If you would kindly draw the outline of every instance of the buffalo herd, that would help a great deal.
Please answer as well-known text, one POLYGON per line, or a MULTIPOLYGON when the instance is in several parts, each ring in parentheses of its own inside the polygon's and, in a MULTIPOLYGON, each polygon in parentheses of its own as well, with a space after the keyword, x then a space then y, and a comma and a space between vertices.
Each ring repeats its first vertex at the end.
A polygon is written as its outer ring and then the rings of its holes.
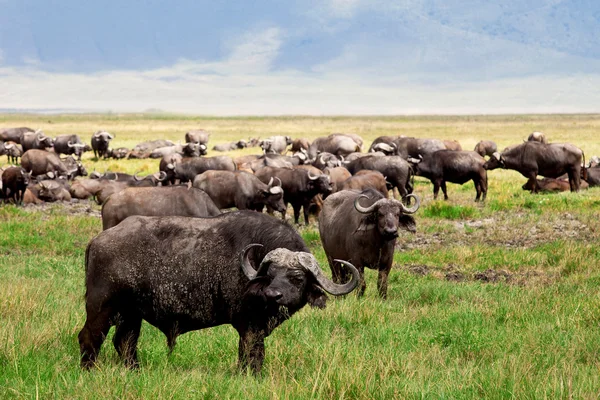
POLYGON ((574 191, 600 184, 600 169, 595 158, 588 166, 582 150, 571 144, 550 143, 542 132, 533 132, 524 142, 499 151, 494 141, 481 140, 472 151, 465 151, 457 141, 381 135, 364 153, 362 137, 351 133, 336 133, 312 140, 275 135, 262 140, 253 138, 213 146, 212 151, 228 151, 251 147, 260 148, 260 154, 239 156, 207 156, 210 133, 202 129, 186 132, 184 145, 165 140, 154 140, 138 144, 132 149, 110 146, 116 135, 101 129, 91 135, 90 147, 76 135, 46 136, 43 131, 23 127, 0 130, 0 153, 14 163, 20 158, 20 165, 0 169, 2 199, 18 204, 93 199, 102 206, 102 232, 90 241, 85 252, 86 321, 79 335, 82 368, 93 367, 109 329, 115 325, 114 346, 127 367, 138 366, 137 345, 142 319, 163 331, 171 351, 179 334, 228 323, 239 333, 238 366, 260 372, 264 357, 264 339, 278 326, 306 305, 325 308, 328 293, 335 296, 348 294, 356 288, 359 297, 366 291, 364 268, 378 270, 377 288, 380 298, 387 298, 388 282, 399 232, 416 232, 415 215, 422 201, 413 194, 415 175, 432 181, 434 200, 441 190, 448 201, 446 182, 462 184, 473 180, 476 192, 475 201, 485 201, 488 189, 488 171, 500 168, 516 170, 528 179, 522 188, 533 193, 545 190, 574 191), (160 158, 156 172, 143 176, 119 172, 87 173, 80 159, 85 151, 93 151, 95 159, 160 158), (316 210, 321 241, 333 278, 327 278, 297 231, 285 221, 288 205, 292 206, 295 224, 300 223, 300 211, 308 225, 311 212, 316 210), (282 221, 272 216, 275 212, 281 213, 282 221))

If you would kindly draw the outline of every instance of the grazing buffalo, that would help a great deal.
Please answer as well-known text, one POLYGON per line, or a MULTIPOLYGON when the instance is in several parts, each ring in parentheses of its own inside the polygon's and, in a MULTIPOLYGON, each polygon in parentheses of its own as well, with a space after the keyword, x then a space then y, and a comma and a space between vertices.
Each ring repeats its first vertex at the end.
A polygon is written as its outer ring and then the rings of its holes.
POLYGON ((528 136, 527 141, 532 141, 541 143, 546 144, 548 143, 546 137, 544 133, 542 132, 534 131, 536 132, 533 132, 528 136))
MULTIPOLYGON (((129 154, 127 158, 134 159, 143 159, 151 157, 151 155, 155 150, 168 147, 176 147, 175 143, 169 140, 159 139, 140 143, 135 146, 129 154)), ((154 157, 155 158, 160 158, 165 154, 161 154, 154 157)))
POLYGON ((471 151, 461 151, 441 150, 418 160, 409 159, 414 162, 415 174, 431 180, 434 186, 434 198, 436 200, 441 186, 445 200, 448 200, 446 182, 456 183, 462 185, 468 181, 473 180, 477 194, 476 195, 475 201, 485 200, 487 193, 487 172, 484 167, 485 159, 475 152, 471 151))
POLYGON ((325 168, 324 173, 330 176, 330 180, 332 187, 333 192, 338 192, 342 183, 352 176, 350 172, 346 168, 342 167, 336 167, 332 168, 325 168))
POLYGON ((395 142, 400 136, 380 136, 375 139, 372 143, 368 151, 370 153, 380 151, 386 152, 386 153, 391 151, 391 154, 397 154, 397 146, 395 142))
POLYGON ((582 150, 571 144, 545 144, 534 141, 528 141, 521 144, 508 147, 501 153, 494 153, 483 167, 488 170, 499 168, 516 170, 529 180, 528 185, 532 193, 537 193, 539 189, 536 178, 539 175, 551 178, 557 178, 566 173, 568 177, 571 191, 579 191, 581 176, 587 179, 587 169, 581 165, 585 163, 585 157, 582 150))
POLYGON ((288 146, 292 144, 292 139, 288 136, 273 136, 263 140, 262 141, 260 146, 266 154, 284 154, 288 146))
POLYGON ((241 141, 227 143, 223 144, 215 145, 213 148, 214 151, 225 152, 240 149, 246 148, 248 145, 246 141, 244 140, 239 140, 241 141))
POLYGON ((21 141, 21 145, 24 152, 33 149, 43 150, 47 148, 51 148, 53 145, 53 139, 45 135, 41 130, 38 130, 34 132, 26 132, 22 134, 21 141))
POLYGON ((95 158, 103 157, 108 159, 108 152, 110 141, 114 139, 114 135, 110 134, 109 132, 103 131, 97 131, 92 135, 91 144, 92 149, 94 153, 95 158))
POLYGON ((186 133, 185 136, 185 142, 188 143, 192 143, 201 144, 205 146, 205 149, 209 140, 210 134, 210 133, 204 130, 200 129, 201 130, 192 130, 186 133))
POLYGON ((166 165, 166 172, 169 180, 172 177, 179 179, 180 183, 185 183, 191 181, 193 181, 196 176, 208 170, 215 170, 236 171, 236 165, 230 157, 226 156, 217 156, 215 157, 187 158, 183 158, 180 163, 166 165))
MULTIPOLYGON (((568 180, 563 179, 547 178, 537 179, 538 191, 543 192, 565 192, 570 190, 570 185, 568 180)), ((531 181, 527 181, 522 187, 523 190, 531 191, 532 189, 530 182, 531 181)), ((587 189, 590 185, 585 181, 581 181, 580 189, 587 189)))
POLYGON ((327 299, 325 291, 335 295, 347 294, 356 287, 360 275, 350 263, 340 261, 352 271, 352 280, 344 285, 335 284, 326 278, 300 236, 292 227, 264 214, 242 211, 210 218, 156 217, 133 216, 93 238, 86 249, 86 322, 79 335, 82 368, 94 367, 102 344, 111 326, 117 324, 113 344, 128 367, 138 367, 137 345, 142 319, 165 333, 169 349, 173 350, 178 336, 187 332, 230 323, 240 335, 238 357, 240 369, 250 367, 255 374, 260 372, 264 357, 264 339, 278 326, 307 304, 323 309, 327 299))
POLYGON ((600 167, 594 167, 586 169, 586 173, 587 177, 585 179, 589 185, 591 187, 600 186, 600 167))
POLYGON ((209 217, 221 214, 218 208, 207 194, 201 190, 184 186, 170 186, 168 187, 129 187, 111 196, 104 204, 102 208, 102 221, 104 230, 111 228, 130 216, 134 215, 153 216, 175 216, 198 217, 209 217))
POLYGON ((11 163, 16 163, 18 162, 18 158, 22 157, 23 153, 23 151, 21 145, 16 143, 17 142, 8 142, 4 143, 4 149, 5 153, 7 156, 7 161, 11 163))
POLYGON ((326 137, 321 137, 314 140, 309 148, 308 153, 311 160, 315 160, 320 153, 330 153, 336 156, 346 156, 352 152, 361 152, 362 140, 359 136, 352 134, 333 134, 326 137))
POLYGON ((32 173, 32 176, 36 176, 45 174, 49 172, 53 172, 58 176, 68 177, 70 171, 57 154, 42 150, 33 149, 24 153, 21 159, 21 166, 27 171, 32 173))
POLYGON ((193 186, 206 192, 210 197, 219 209, 223 209, 235 207, 241 210, 247 210, 262 211, 265 205, 280 212, 285 213, 286 208, 283 199, 284 194, 281 185, 275 186, 272 178, 267 184, 262 182, 253 174, 243 171, 206 171, 195 178, 193 182, 193 186))
POLYGON ((54 150, 56 154, 74 155, 80 160, 83 153, 86 145, 82 142, 78 135, 62 135, 56 137, 54 141, 54 150))
POLYGON ((159 171, 166 173, 166 179, 162 184, 175 184, 176 180, 175 171, 175 166, 178 164, 183 162, 183 157, 179 154, 171 154, 164 156, 161 160, 159 164, 159 171))
POLYGON ((372 170, 380 172, 384 176, 393 189, 397 189, 401 198, 404 199, 413 192, 413 187, 411 183, 411 179, 413 175, 413 169, 406 160, 399 156, 378 157, 374 155, 370 155, 353 161, 345 165, 351 174, 355 174, 359 171, 364 170, 372 170))
POLYGON ((12 128, 0 129, 0 141, 8 142, 9 141, 14 142, 21 145, 21 140, 24 133, 33 132, 35 131, 31 128, 25 127, 19 127, 17 128, 12 128))
POLYGON ((336 193, 330 196, 324 201, 323 208, 319 216, 319 231, 324 250, 331 268, 334 282, 339 283, 347 280, 347 271, 341 268, 337 259, 348 259, 359 269, 361 282, 357 295, 362 296, 366 288, 366 284, 364 280, 364 267, 379 270, 378 285, 379 295, 383 298, 387 298, 387 282, 393 259, 394 249, 399 228, 412 232, 416 232, 416 224, 414 218, 410 215, 418 210, 420 203, 419 199, 411 194, 416 200, 416 204, 412 208, 408 208, 400 201, 393 199, 386 199, 377 191, 370 189, 362 192, 345 190, 336 193))
POLYGON ((497 146, 495 142, 488 140, 482 140, 475 145, 474 151, 483 157, 487 156, 491 157, 493 153, 497 152, 497 146))
POLYGON ((15 204, 23 203, 24 194, 31 177, 31 173, 20 167, 9 167, 1 174, 2 187, 1 187, 4 200, 9 200, 9 194, 15 204))
POLYGON ((365 170, 360 170, 341 184, 338 190, 353 190, 362 191, 368 189, 373 189, 382 194, 386 198, 390 197, 385 177, 379 171, 365 170))
MULTIPOLYGON (((267 182, 275 178, 280 180, 284 195, 284 203, 292 205, 294 213, 294 220, 297 225, 299 223, 300 209, 303 209, 305 224, 309 225, 309 210, 311 201, 316 195, 321 194, 326 198, 332 191, 330 177, 314 167, 297 167, 292 169, 282 168, 265 167, 256 172, 256 177, 263 182, 267 182)), ((281 216, 285 219, 285 213, 281 216)))
POLYGON ((256 172, 265 167, 285 168, 290 169, 299 164, 299 159, 294 157, 289 157, 278 154, 264 154, 245 165, 254 172, 256 172))

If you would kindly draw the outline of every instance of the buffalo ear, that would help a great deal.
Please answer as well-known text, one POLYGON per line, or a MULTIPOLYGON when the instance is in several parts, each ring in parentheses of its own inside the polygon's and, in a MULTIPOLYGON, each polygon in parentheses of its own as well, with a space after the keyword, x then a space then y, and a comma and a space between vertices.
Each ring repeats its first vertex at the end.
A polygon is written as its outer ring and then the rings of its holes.
POLYGON ((265 290, 269 284, 269 278, 262 276, 264 277, 258 277, 248 282, 243 298, 245 303, 251 305, 263 304, 267 302, 267 299, 265 294, 265 290))
POLYGON ((323 290, 315 284, 311 284, 308 288, 307 301, 310 306, 314 308, 318 308, 322 309, 326 308, 327 296, 323 290))
POLYGON ((400 214, 399 219, 399 228, 405 230, 409 232, 414 233, 416 232, 416 222, 414 218, 410 215, 402 214, 400 214))

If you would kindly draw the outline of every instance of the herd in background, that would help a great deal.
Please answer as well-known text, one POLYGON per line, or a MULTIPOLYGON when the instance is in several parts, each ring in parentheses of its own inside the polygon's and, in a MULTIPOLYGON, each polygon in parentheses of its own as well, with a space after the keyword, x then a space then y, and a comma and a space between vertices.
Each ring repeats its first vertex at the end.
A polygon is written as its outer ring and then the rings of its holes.
POLYGON ((378 270, 377 288, 380 297, 385 299, 398 231, 415 232, 420 199, 413 193, 415 175, 432 180, 435 199, 441 188, 447 200, 446 182, 462 184, 472 179, 477 193, 475 201, 484 201, 487 193, 487 171, 499 168, 514 169, 529 179, 523 188, 535 192, 543 190, 550 181, 563 182, 572 191, 580 190, 582 177, 592 186, 600 182, 596 158, 587 166, 582 150, 570 144, 548 144, 544 134, 534 131, 526 141, 499 152, 495 143, 481 140, 473 151, 464 151, 458 142, 387 135, 377 138, 365 153, 362 138, 355 134, 335 133, 312 141, 278 136, 213 146, 215 152, 260 145, 262 154, 207 157, 209 133, 200 129, 186 133, 184 146, 163 139, 142 143, 131 149, 109 147, 115 135, 101 130, 92 135, 90 148, 97 157, 161 159, 156 173, 143 177, 119 172, 91 173, 89 177, 80 160, 87 148, 75 134, 52 139, 28 128, 14 128, 0 131, 0 153, 11 158, 20 144, 21 167, 2 169, 2 193, 5 200, 12 199, 15 203, 95 198, 102 207, 103 231, 89 243, 86 253, 86 322, 79 335, 82 368, 92 368, 111 325, 116 325, 113 344, 127 366, 138 367, 136 347, 142 319, 163 331, 172 350, 178 335, 194 330, 230 323, 239 333, 239 365, 259 373, 264 359, 264 340, 273 330, 305 305, 324 308, 327 294, 344 295, 358 288, 359 297, 365 293, 364 268, 378 270), (332 273, 332 280, 326 278, 298 232, 290 225, 259 212, 264 210, 281 213, 284 221, 289 203, 293 209, 295 223, 299 223, 301 209, 308 225, 310 208, 317 207, 321 242, 332 273), (239 211, 221 213, 235 206, 239 211))

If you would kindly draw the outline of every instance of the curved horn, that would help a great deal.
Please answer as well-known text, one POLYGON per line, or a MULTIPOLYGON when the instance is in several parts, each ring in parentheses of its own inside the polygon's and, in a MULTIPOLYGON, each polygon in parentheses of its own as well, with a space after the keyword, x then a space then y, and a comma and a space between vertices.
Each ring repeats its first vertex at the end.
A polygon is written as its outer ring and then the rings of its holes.
POLYGON ((94 133, 93 137, 97 138, 101 136, 102 131, 96 131, 98 132, 94 133))
POLYGON ((257 276, 257 272, 252 266, 248 258, 248 252, 251 248, 256 247, 264 247, 260 244, 255 244, 257 243, 246 246, 240 254, 240 261, 241 267, 244 273, 249 280, 253 279, 257 276))
POLYGON ((373 212, 376 208, 377 209, 382 203, 388 199, 381 199, 377 201, 370 206, 368 207, 364 207, 360 205, 359 200, 362 198, 366 198, 368 199, 369 197, 365 195, 361 195, 355 199, 354 204, 355 209, 361 213, 365 214, 373 212))
POLYGON ((118 179, 118 173, 116 172, 113 174, 115 175, 113 181, 117 181, 118 179))
POLYGON ((107 132, 106 132, 108 136, 111 140, 115 138, 114 137, 117 135, 113 135, 107 132))
POLYGON ((274 178, 279 182, 278 185, 275 185, 280 187, 282 186, 282 182, 281 182, 280 178, 276 177, 274 178))
POLYGON ((166 172, 162 171, 160 171, 158 176, 157 179, 162 182, 166 180, 167 179, 167 175, 166 172))
POLYGON ((134 180, 139 181, 143 180, 143 178, 139 178, 137 175, 140 171, 136 172, 135 172, 133 176, 134 180))
POLYGON ((321 154, 323 153, 319 154, 318 159, 319 163, 324 164, 323 158, 323 154, 321 154))
POLYGON ((494 152, 492 155, 492 157, 494 157, 498 160, 500 160, 501 156, 502 155, 498 152, 494 152))
POLYGON ((349 268, 352 274, 352 279, 348 282, 344 284, 337 284, 335 283, 324 275, 315 258, 311 253, 298 253, 298 259, 301 265, 312 274, 317 282, 324 290, 333 295, 342 295, 347 294, 356 288, 360 279, 360 275, 357 269, 350 263, 346 261, 336 259, 334 260, 349 268))
POLYGON ((12 144, 5 144, 5 149, 7 149, 7 150, 12 148, 16 145, 12 144))
POLYGON ((271 178, 268 184, 267 185, 269 189, 272 185, 274 180, 274 179, 272 176, 271 178))
POLYGON ((390 143, 390 146, 394 148, 394 150, 397 150, 397 146, 396 143, 392 143, 394 142, 390 143))
POLYGON ((69 148, 76 147, 71 141, 67 141, 69 142, 67 144, 69 148))
POLYGON ((394 199, 394 202, 397 202, 400 206, 404 214, 413 214, 419 209, 420 205, 420 199, 417 195, 410 194, 406 196, 407 200, 409 198, 414 198, 415 200, 415 204, 412 208, 407 208, 402 202, 394 199))
POLYGON ((309 179, 315 181, 313 180, 317 180, 320 176, 321 175, 317 175, 313 177, 311 174, 311 171, 308 171, 308 177, 309 179))

